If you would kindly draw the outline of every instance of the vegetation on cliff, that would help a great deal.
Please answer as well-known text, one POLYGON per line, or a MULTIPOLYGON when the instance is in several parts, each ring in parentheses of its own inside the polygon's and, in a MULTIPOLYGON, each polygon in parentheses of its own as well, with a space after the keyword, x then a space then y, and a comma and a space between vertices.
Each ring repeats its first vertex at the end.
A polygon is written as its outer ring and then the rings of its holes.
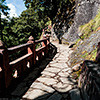
MULTIPOLYGON (((70 66, 72 67, 77 66, 78 68, 80 64, 81 67, 81 63, 82 64, 84 60, 89 60, 96 61, 97 47, 98 42, 100 42, 100 10, 99 12, 94 19, 91 20, 86 24, 79 27, 79 31, 81 34, 79 39, 77 39, 75 44, 73 48, 74 52, 71 54, 70 59, 70 66)), ((80 69, 79 71, 73 73, 73 76, 77 76, 78 77, 80 73, 80 69)))
MULTIPOLYGON (((100 11, 99 11, 95 18, 91 20, 86 24, 85 25, 81 25, 79 28, 79 32, 81 33, 80 38, 76 40, 76 43, 73 49, 75 50, 73 54, 77 54, 78 57, 82 59, 80 60, 86 60, 84 59, 91 60, 95 60, 96 54, 96 49, 97 51, 96 47, 98 42, 99 42, 100 34, 100 11)), ((79 62, 74 61, 74 63, 72 63, 73 66, 75 62, 77 63, 79 62)))
POLYGON ((85 25, 81 25, 79 28, 79 30, 81 33, 81 34, 80 38, 83 39, 88 38, 91 33, 92 35, 92 32, 95 32, 99 30, 100 28, 100 11, 99 11, 95 18, 91 20, 86 24, 85 25))

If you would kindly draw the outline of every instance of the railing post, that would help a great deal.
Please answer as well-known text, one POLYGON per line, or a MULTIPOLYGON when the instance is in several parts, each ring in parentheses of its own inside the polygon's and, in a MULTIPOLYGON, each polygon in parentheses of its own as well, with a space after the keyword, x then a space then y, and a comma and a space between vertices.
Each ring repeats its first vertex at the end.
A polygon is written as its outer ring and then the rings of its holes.
POLYGON ((4 89, 5 88, 4 75, 3 70, 4 72, 3 67, 3 59, 2 50, 3 46, 1 40, 0 41, 0 91, 4 89))
POLYGON ((0 66, 3 72, 4 82, 5 80, 4 84, 6 89, 10 84, 12 79, 12 71, 9 65, 9 60, 8 51, 5 47, 2 41, 0 39, 0 58, 1 62, 0 60, 0 66))
POLYGON ((48 36, 48 41, 50 44, 50 36, 48 36))
POLYGON ((46 50, 47 48, 47 55, 48 53, 48 52, 50 44, 50 36, 47 36, 47 45, 46 50))
POLYGON ((34 38, 31 36, 30 35, 28 43, 32 43, 33 44, 32 47, 28 47, 28 53, 32 53, 33 55, 33 59, 32 60, 34 65, 36 62, 36 56, 35 43, 34 38))
POLYGON ((47 42, 48 44, 48 39, 44 41, 44 43, 46 48, 45 52, 47 56, 48 53, 48 46, 47 42))

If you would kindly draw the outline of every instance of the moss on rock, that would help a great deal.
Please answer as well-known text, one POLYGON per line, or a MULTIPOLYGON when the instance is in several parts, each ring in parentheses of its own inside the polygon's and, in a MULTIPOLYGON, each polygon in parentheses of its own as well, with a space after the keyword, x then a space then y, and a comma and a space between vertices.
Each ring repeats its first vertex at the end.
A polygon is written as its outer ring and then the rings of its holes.
POLYGON ((84 40, 86 38, 92 33, 90 32, 98 31, 100 28, 99 29, 100 25, 100 10, 99 12, 94 19, 90 20, 87 24, 83 25, 82 24, 79 28, 80 33, 82 33, 80 37, 80 38, 84 40))

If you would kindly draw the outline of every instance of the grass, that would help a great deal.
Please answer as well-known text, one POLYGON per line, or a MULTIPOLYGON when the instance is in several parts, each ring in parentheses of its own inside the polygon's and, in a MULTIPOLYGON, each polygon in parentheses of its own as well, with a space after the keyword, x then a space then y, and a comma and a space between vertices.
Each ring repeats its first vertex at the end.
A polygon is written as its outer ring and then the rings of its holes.
POLYGON ((94 31, 93 30, 94 21, 92 19, 90 22, 84 25, 82 25, 79 27, 79 31, 83 34, 79 37, 83 40, 85 38, 87 38, 90 32, 94 31))
POLYGON ((95 60, 97 52, 97 49, 96 49, 91 52, 91 56, 90 60, 96 61, 95 60))
POLYGON ((95 49, 90 53, 85 52, 87 51, 83 51, 81 57, 87 60, 91 60, 95 61, 96 56, 97 52, 97 49, 95 49))
POLYGON ((79 37, 76 41, 75 45, 73 46, 74 50, 79 44, 81 40, 79 37))
POLYGON ((82 59, 83 57, 85 59, 88 55, 88 53, 84 53, 86 54, 82 55, 82 59))
POLYGON ((98 31, 100 28, 97 27, 100 27, 100 10, 99 12, 94 19, 90 20, 87 24, 83 25, 82 24, 79 28, 79 31, 83 34, 79 37, 83 40, 89 36, 91 32, 96 31, 98 31))
MULTIPOLYGON (((74 58, 73 56, 73 58, 71 64, 71 66, 73 66, 81 62, 77 62, 81 60, 78 59, 82 59, 81 58, 85 60, 89 60, 96 61, 97 48, 96 48, 94 44, 92 48, 91 46, 91 48, 95 49, 93 50, 90 52, 89 52, 85 50, 83 50, 85 48, 79 48, 80 49, 83 49, 81 50, 82 51, 78 50, 78 48, 79 46, 83 44, 83 46, 86 46, 87 45, 88 48, 88 44, 86 44, 87 42, 85 44, 85 40, 86 42, 87 40, 91 34, 95 34, 97 33, 95 32, 100 30, 100 8, 99 11, 95 18, 91 20, 87 23, 85 25, 81 25, 79 28, 80 33, 82 33, 82 34, 78 40, 77 38, 75 45, 74 46, 74 50, 75 50, 73 54, 74 58), (74 55, 76 55, 78 56, 74 56, 74 55)), ((78 80, 78 76, 79 77, 81 73, 81 69, 77 71, 72 73, 73 78, 77 80, 78 80)), ((92 41, 91 39, 90 43, 92 41)))
POLYGON ((81 69, 80 69, 77 71, 72 73, 72 78, 76 80, 78 80, 79 77, 81 73, 81 69))

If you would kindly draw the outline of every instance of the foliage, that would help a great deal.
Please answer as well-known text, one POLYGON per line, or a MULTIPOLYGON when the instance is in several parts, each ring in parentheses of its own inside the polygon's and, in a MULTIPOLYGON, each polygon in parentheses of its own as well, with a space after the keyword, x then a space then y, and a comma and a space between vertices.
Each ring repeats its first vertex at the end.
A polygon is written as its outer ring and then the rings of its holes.
POLYGON ((5 15, 7 15, 8 14, 7 10, 9 10, 8 6, 5 5, 5 0, 0 0, 0 14, 1 12, 5 15))
POLYGON ((93 31, 93 27, 94 21, 92 19, 90 22, 84 25, 80 26, 79 30, 84 34, 81 35, 81 39, 83 39, 87 37, 88 37, 89 33, 93 31))
MULTIPOLYGON (((21 15, 17 18, 13 18, 8 20, 4 19, 2 19, 2 24, 1 22, 2 30, 2 37, 1 35, 2 40, 6 43, 7 47, 9 47, 25 43, 28 41, 28 38, 31 34, 35 39, 39 39, 40 36, 42 32, 42 29, 48 26, 49 25, 50 25, 55 21, 53 20, 59 19, 57 20, 62 21, 62 25, 65 19, 66 20, 67 16, 68 18, 70 17, 69 14, 71 15, 74 12, 70 12, 71 9, 75 9, 73 7, 73 1, 75 4, 75 0, 23 0, 27 8, 27 10, 23 11, 21 15), (68 10, 68 14, 65 16, 62 14, 67 11, 65 10, 68 10)), ((2 2, 0 2, 1 8, 2 10, 3 8, 2 12, 6 12, 8 9, 8 7, 4 5, 5 0, 2 0, 2 2)))
MULTIPOLYGON (((1 22, 2 30, 3 38, 3 42, 5 42, 6 46, 9 47, 25 43, 27 42, 30 35, 32 35, 35 39, 39 39, 40 34, 41 36, 43 26, 45 26, 45 22, 47 21, 51 21, 48 19, 46 19, 38 16, 38 13, 34 12, 35 11, 31 8, 28 9, 22 12, 21 16, 18 18, 13 18, 8 20, 6 19, 2 19, 2 24, 1 22)), ((46 27, 49 23, 51 22, 47 23, 46 22, 46 27)))
POLYGON ((90 60, 91 60, 95 61, 97 52, 97 49, 95 49, 91 52, 90 57, 91 55, 90 60))
MULTIPOLYGON (((43 26, 45 26, 45 23, 50 20, 47 18, 42 17, 44 16, 39 16, 39 14, 38 13, 34 11, 34 9, 30 7, 31 8, 26 9, 28 10, 23 11, 20 17, 18 18, 16 18, 15 23, 12 28, 14 33, 17 34, 17 38, 19 39, 19 44, 25 43, 28 39, 28 38, 31 34, 35 39, 39 39, 40 35, 41 35, 43 26)), ((48 25, 47 23, 46 25, 48 25)))
POLYGON ((81 39, 79 39, 81 38, 77 39, 74 46, 73 47, 74 49, 78 47, 77 46, 81 43, 81 39))
POLYGON ((79 70, 72 73, 73 80, 74 79, 76 79, 78 82, 78 79, 81 73, 81 69, 79 69, 79 70))
MULTIPOLYGON (((59 37, 62 38, 62 36, 66 31, 67 33, 68 27, 69 29, 71 25, 72 25, 75 13, 75 9, 76 5, 75 7, 75 1, 73 0, 72 1, 68 0, 64 3, 62 3, 60 7, 59 7, 56 15, 53 22, 54 22, 55 26, 54 25, 54 30, 59 40, 59 37)), ((62 39, 66 41, 66 39, 64 38, 62 39)))
POLYGON ((18 44, 14 41, 16 41, 16 38, 14 37, 16 37, 12 29, 12 27, 14 23, 13 19, 9 20, 9 21, 6 19, 1 19, 2 32, 3 36, 3 41, 7 47, 10 47, 16 45, 14 44, 18 44))
POLYGON ((76 0, 24 0, 25 2, 25 4, 27 8, 31 7, 35 10, 33 11, 37 11, 40 15, 42 12, 42 15, 46 16, 45 15, 51 19, 53 22, 53 20, 57 14, 58 12, 59 14, 59 8, 60 10, 63 6, 67 5, 71 5, 68 3, 72 3, 76 0))
POLYGON ((3 40, 3 37, 2 30, 4 26, 4 23, 3 25, 2 27, 3 20, 1 18, 1 13, 2 13, 7 16, 8 12, 6 11, 9 10, 8 6, 5 5, 5 0, 0 0, 0 37, 1 35, 0 39, 3 40))

